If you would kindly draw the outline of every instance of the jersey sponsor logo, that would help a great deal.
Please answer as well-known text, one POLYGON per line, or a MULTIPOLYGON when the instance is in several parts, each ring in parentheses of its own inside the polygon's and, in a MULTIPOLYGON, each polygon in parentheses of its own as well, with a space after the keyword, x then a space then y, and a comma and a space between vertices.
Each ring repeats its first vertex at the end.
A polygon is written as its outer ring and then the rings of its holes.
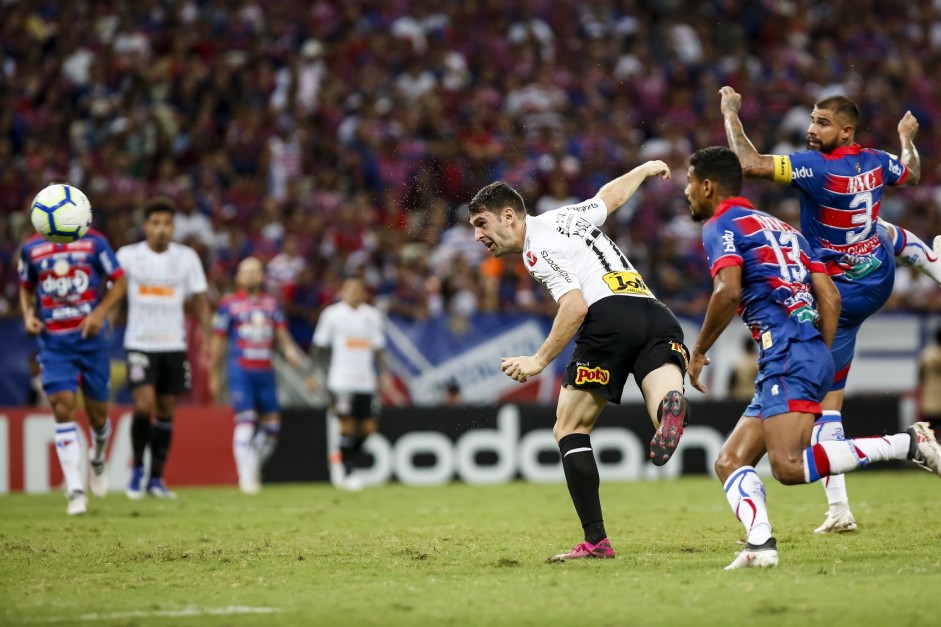
POLYGON ((734 233, 730 230, 725 230, 722 236, 723 247, 723 251, 727 253, 735 252, 734 233))
POLYGON ((812 178, 814 175, 813 169, 805 166, 800 167, 792 171, 792 180, 797 180, 803 178, 812 178))
POLYGON ((762 230, 789 232, 796 230, 791 225, 770 215, 754 212, 735 218, 734 221, 742 231, 742 235, 746 236, 750 236, 762 230))
POLYGON ((670 341, 670 350, 680 354, 682 358, 684 366, 684 369, 688 369, 689 359, 689 354, 687 349, 682 343, 674 341, 670 341))
POLYGON ((835 174, 828 174, 824 183, 824 189, 833 193, 851 195, 874 190, 882 187, 884 183, 881 166, 853 176, 843 176, 835 174))
POLYGON ((617 294, 628 294, 648 296, 652 295, 639 273, 630 271, 614 271, 606 274, 602 277, 605 282, 611 291, 617 294))
POLYGON ((138 292, 140 296, 173 297, 175 294, 175 287, 171 285, 142 285, 139 286, 138 292))
POLYGON ((536 255, 529 249, 525 254, 525 258, 529 266, 534 267, 538 259, 536 255))
POLYGON ((85 293, 90 284, 90 278, 87 272, 83 269, 78 268, 72 269, 66 261, 61 259, 56 262, 52 272, 46 274, 41 283, 43 292, 64 298, 71 292, 80 295, 85 293))
POLYGON ((560 275, 566 282, 571 283, 572 280, 568 272, 564 270, 549 256, 548 251, 544 250, 541 253, 541 257, 547 262, 551 269, 560 275))
POLYGON ((610 379, 610 375, 609 371, 598 367, 590 368, 586 366, 578 365, 576 371, 575 385, 580 385, 588 383, 596 383, 604 385, 608 383, 610 379))
POLYGON ((369 349, 371 345, 370 341, 366 338, 360 338, 352 337, 346 339, 345 344, 346 347, 352 349, 369 349))
POLYGON ((903 173, 903 167, 899 164, 891 160, 888 165, 888 170, 893 174, 899 177, 901 177, 903 173))

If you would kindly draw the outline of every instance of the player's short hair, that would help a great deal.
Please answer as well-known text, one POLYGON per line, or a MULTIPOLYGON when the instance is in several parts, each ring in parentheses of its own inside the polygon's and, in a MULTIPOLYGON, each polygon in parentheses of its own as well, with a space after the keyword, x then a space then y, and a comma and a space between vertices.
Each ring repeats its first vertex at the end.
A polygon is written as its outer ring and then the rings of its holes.
POLYGON ((152 215, 156 213, 169 213, 172 217, 176 212, 176 205, 174 201, 168 197, 164 196, 157 196, 147 201, 143 208, 143 213, 145 222, 152 215))
POLYGON ((510 206, 518 216, 526 214, 525 204, 520 194, 508 184, 499 181, 490 184, 479 190, 469 204, 469 212, 471 216, 487 211, 496 214, 505 207, 510 206))
POLYGON ((833 111, 847 119, 854 128, 857 126, 859 118, 859 110, 856 104, 851 100, 844 96, 831 96, 819 101, 815 104, 815 108, 833 111))
POLYGON ((713 146, 699 150, 691 156, 689 162, 698 178, 703 180, 708 179, 719 186, 732 195, 740 195, 742 186, 742 166, 738 157, 731 149, 721 146, 713 146))

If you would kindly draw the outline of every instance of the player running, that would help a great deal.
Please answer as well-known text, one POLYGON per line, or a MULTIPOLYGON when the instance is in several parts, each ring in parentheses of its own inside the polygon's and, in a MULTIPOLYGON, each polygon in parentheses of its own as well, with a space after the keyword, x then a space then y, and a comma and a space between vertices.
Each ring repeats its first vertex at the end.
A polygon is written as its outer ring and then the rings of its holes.
POLYGON ((82 239, 66 244, 52 243, 37 235, 23 243, 19 261, 20 304, 26 330, 30 335, 38 335, 42 385, 52 408, 57 425, 55 437, 56 451, 65 480, 68 499, 67 514, 85 514, 87 509, 77 428, 75 422, 76 398, 79 382, 84 396, 84 406, 91 427, 93 448, 89 462, 91 469, 90 489, 95 496, 105 497, 108 487, 105 464, 105 449, 111 428, 108 410, 110 395, 110 331, 106 314, 125 294, 126 280, 109 242, 101 233, 90 229, 82 239))
POLYGON ((599 474, 589 435, 607 402, 619 403, 628 376, 633 373, 646 401, 650 418, 658 429, 651 444, 651 457, 657 465, 665 463, 675 451, 689 412, 682 388, 689 353, 683 342, 683 332, 674 314, 653 296, 640 275, 616 245, 599 228, 610 214, 623 205, 648 177, 670 178, 669 168, 661 161, 650 161, 605 184, 594 198, 535 216, 528 216, 521 195, 501 181, 482 188, 470 203, 470 221, 476 237, 495 257, 522 252, 525 268, 548 289, 560 306, 549 335, 535 355, 502 358, 502 371, 520 383, 543 371, 574 337, 576 342, 572 358, 565 370, 554 429, 570 494, 584 530, 584 541, 569 551, 549 558, 550 563, 582 558, 613 558, 615 554, 605 531, 599 495, 599 474))
POLYGON ((213 323, 214 333, 210 347, 210 387, 215 397, 219 390, 219 367, 227 342, 231 340, 227 368, 229 389, 235 416, 233 448, 241 491, 252 495, 260 490, 259 472, 276 448, 280 431, 280 419, 272 352, 276 342, 283 355, 292 367, 299 366, 299 351, 288 333, 282 310, 274 297, 261 291, 264 276, 263 265, 257 258, 248 257, 239 264, 236 276, 238 291, 223 297, 213 323))
POLYGON ((880 437, 820 441, 810 445, 815 418, 822 414, 821 402, 830 390, 835 368, 829 347, 836 333, 840 310, 840 294, 808 241, 790 225, 756 209, 741 195, 742 168, 736 155, 724 146, 700 150, 690 158, 686 194, 694 221, 704 222, 703 240, 715 285, 701 331, 690 357, 689 372, 691 385, 706 392, 698 377, 709 360, 705 355, 738 311, 759 347, 759 367, 755 395, 720 452, 715 468, 733 512, 746 528, 747 546, 726 569, 777 566, 778 555, 765 501, 765 489, 754 468, 767 451, 775 479, 786 485, 801 484, 855 470, 876 461, 910 459, 941 475, 941 449, 927 424, 920 421, 903 433, 880 437))
MULTIPOLYGON (((859 115, 858 109, 852 101, 842 96, 829 97, 815 104, 807 134, 808 150, 787 155, 760 155, 745 134, 738 114, 742 98, 729 86, 721 88, 721 105, 729 146, 739 158, 745 176, 770 180, 795 187, 800 191, 801 231, 815 249, 841 294, 842 309, 832 348, 836 371, 830 390, 823 402, 823 415, 814 425, 813 441, 843 440, 841 413, 845 384, 854 354, 857 334, 862 323, 887 301, 894 285, 895 257, 907 265, 912 265, 941 283, 941 261, 916 235, 879 220, 880 203, 886 185, 916 184, 920 177, 920 160, 913 141, 919 123, 908 111, 897 125, 902 149, 900 158, 879 150, 864 148, 853 142, 859 115)), ((815 533, 853 531, 857 525, 849 507, 844 478, 840 475, 824 482, 829 505, 828 517, 815 533)))

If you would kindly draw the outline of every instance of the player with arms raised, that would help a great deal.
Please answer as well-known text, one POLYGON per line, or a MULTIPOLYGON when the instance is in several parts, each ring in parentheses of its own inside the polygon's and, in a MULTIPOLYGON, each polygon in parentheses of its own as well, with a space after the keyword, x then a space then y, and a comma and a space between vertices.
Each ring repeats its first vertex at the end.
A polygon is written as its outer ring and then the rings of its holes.
POLYGON ((605 532, 599 495, 599 475, 589 435, 607 402, 619 403, 628 377, 633 373, 646 401, 649 415, 658 430, 651 444, 651 457, 657 465, 665 463, 676 449, 687 418, 688 406, 682 390, 688 355, 680 325, 671 311, 656 299, 627 258, 599 228, 610 214, 623 205, 649 176, 669 177, 669 168, 661 161, 650 161, 605 184, 594 198, 535 216, 528 216, 521 195, 503 182, 492 183, 479 191, 469 205, 475 236, 495 257, 522 252, 525 269, 548 288, 559 307, 549 335, 535 355, 503 358, 502 371, 521 383, 543 371, 574 337, 577 343, 563 378, 554 429, 570 494, 581 522, 585 539, 571 550, 548 559, 555 563, 578 558, 613 558, 615 554, 605 532))
POLYGON ((42 369, 41 380, 57 422, 55 438, 56 451, 64 476, 69 500, 67 510, 68 515, 84 514, 87 510, 77 429, 74 421, 78 386, 81 381, 85 409, 92 430, 93 450, 90 458, 91 474, 90 489, 97 496, 105 496, 108 488, 105 466, 105 448, 110 431, 108 408, 110 397, 110 335, 106 314, 125 295, 126 279, 109 243, 101 233, 90 229, 81 239, 67 243, 51 243, 37 235, 24 242, 19 258, 20 304, 27 333, 39 336, 39 361, 42 369))
MULTIPOLYGON (((846 381, 855 351, 856 337, 862 323, 887 301, 894 285, 895 257, 927 274, 941 284, 941 261, 914 234, 879 220, 880 203, 886 185, 916 184, 920 177, 920 160, 913 142, 918 126, 917 120, 908 111, 898 124, 902 151, 900 159, 880 150, 865 148, 853 141, 860 114, 855 104, 844 96, 829 97, 815 104, 807 134, 808 150, 787 155, 760 155, 746 136, 738 115, 742 97, 727 85, 720 90, 721 104, 729 146, 739 158, 745 176, 765 179, 795 187, 800 191, 801 231, 818 253, 841 294, 842 309, 832 349, 836 372, 830 391, 823 402, 823 415, 814 426, 813 441, 843 439, 841 411, 846 381)), ((815 533, 853 531, 857 525, 849 507, 844 478, 840 475, 824 482, 829 505, 828 517, 815 533)))
POLYGON ((805 238, 790 225, 754 208, 748 200, 740 196, 742 176, 741 165, 735 154, 724 146, 699 150, 691 157, 686 192, 694 220, 703 222, 703 242, 715 284, 702 329, 690 357, 689 372, 691 385, 706 392, 698 377, 708 361, 707 353, 738 311, 759 347, 759 369, 754 397, 722 449, 714 467, 724 486, 728 502, 747 532, 747 546, 726 569, 776 566, 779 560, 767 511, 764 486, 754 467, 767 451, 775 478, 785 485, 808 483, 861 468, 876 460, 911 459, 941 475, 941 450, 926 422, 917 423, 905 433, 844 441, 828 440, 811 445, 811 433, 816 418, 822 414, 821 402, 830 390, 835 366, 828 347, 837 331, 841 297, 823 264, 805 238))

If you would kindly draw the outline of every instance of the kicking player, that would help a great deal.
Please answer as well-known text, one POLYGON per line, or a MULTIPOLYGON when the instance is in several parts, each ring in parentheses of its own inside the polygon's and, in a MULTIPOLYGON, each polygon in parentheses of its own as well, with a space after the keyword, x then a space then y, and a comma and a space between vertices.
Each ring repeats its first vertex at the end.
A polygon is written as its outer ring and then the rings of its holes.
POLYGON ((341 301, 325 308, 318 320, 312 343, 315 351, 314 360, 317 364, 328 363, 326 380, 331 399, 331 410, 340 421, 340 465, 332 475, 336 475, 336 486, 350 490, 359 490, 363 485, 353 473, 354 463, 359 455, 367 438, 378 429, 378 417, 380 372, 383 380, 388 378, 384 359, 385 339, 382 312, 366 303, 366 289, 362 278, 352 277, 345 280, 341 289, 341 301))
POLYGON ((127 354, 128 377, 134 406, 131 433, 133 460, 132 476, 125 492, 130 499, 139 499, 146 493, 161 498, 175 498, 175 494, 167 489, 163 477, 163 469, 170 450, 173 414, 178 395, 191 389, 191 371, 186 351, 187 345, 184 304, 188 297, 192 297, 194 308, 208 336, 211 316, 207 294, 208 288, 201 261, 193 249, 171 241, 174 229, 175 204, 169 198, 157 197, 143 206, 145 241, 123 247, 117 251, 117 257, 128 278, 128 317, 124 343, 127 354), (145 485, 144 452, 150 446, 149 476, 145 485))
MULTIPOLYGON (((729 146, 740 159, 745 176, 770 180, 795 187, 800 191, 801 231, 820 256, 842 297, 842 308, 837 331, 832 347, 836 373, 830 390, 823 402, 823 415, 814 426, 813 441, 843 440, 841 413, 845 384, 854 354, 857 334, 862 323, 887 301, 894 285, 895 257, 927 274, 941 284, 941 261, 916 235, 879 220, 880 202, 886 185, 916 184, 920 177, 920 160, 913 141, 919 123, 908 111, 898 124, 902 151, 900 159, 883 151, 861 147, 853 141, 859 115, 856 104, 841 95, 827 98, 815 104, 807 134, 808 150, 787 155, 760 155, 746 136, 738 115, 742 97, 728 86, 721 88, 721 105, 729 146)), ((838 475, 824 482, 829 506, 827 517, 815 533, 852 531, 858 527, 849 507, 844 478, 838 475)))
POLYGON ((802 484, 851 471, 879 460, 910 459, 941 475, 941 449, 927 424, 919 421, 904 433, 880 437, 811 441, 811 432, 833 380, 834 366, 829 347, 837 333, 841 297, 825 267, 805 238, 790 225, 756 209, 741 195, 742 168, 737 156, 724 146, 700 150, 690 158, 686 194, 694 221, 704 222, 703 241, 715 284, 703 326, 692 352, 689 367, 690 382, 698 391, 707 391, 698 378, 709 359, 705 356, 738 311, 759 347, 759 368, 755 395, 720 452, 714 468, 724 486, 728 502, 747 532, 747 546, 726 569, 776 566, 778 555, 765 502, 765 489, 754 467, 767 451, 775 479, 786 485, 802 484))
POLYGON ((227 373, 230 394, 235 416, 235 428, 233 436, 233 449, 241 490, 252 495, 260 490, 259 472, 276 448, 280 431, 280 419, 272 354, 275 342, 292 368, 299 366, 299 351, 288 334, 282 310, 274 297, 261 291, 264 276, 263 265, 257 258, 248 257, 239 264, 236 276, 237 292, 225 296, 221 301, 213 323, 214 332, 210 347, 210 387, 215 397, 219 390, 219 368, 226 345, 230 339, 227 373))
POLYGON ((657 465, 665 463, 676 449, 688 415, 688 405, 682 389, 689 352, 683 343, 683 332, 674 314, 655 298, 627 258, 599 228, 608 216, 623 205, 648 177, 670 178, 669 168, 661 161, 650 161, 605 184, 594 198, 535 216, 528 216, 521 196, 504 182, 493 183, 481 189, 470 203, 470 221, 477 239, 496 257, 521 252, 526 269, 547 288, 560 306, 549 335, 535 355, 502 358, 502 371, 520 383, 543 371, 574 337, 576 342, 572 358, 565 370, 554 429, 570 494, 584 531, 584 540, 571 550, 549 558, 550 563, 582 558, 613 558, 615 554, 605 531, 599 495, 599 474, 589 435, 607 402, 619 403, 628 376, 633 373, 646 401, 650 418, 658 429, 651 444, 651 457, 657 465))
POLYGON ((57 425, 55 439, 57 456, 65 478, 68 499, 67 514, 74 515, 86 513, 87 507, 77 429, 75 422, 76 396, 80 379, 84 400, 84 407, 91 427, 93 447, 89 462, 91 469, 90 489, 95 496, 105 497, 108 487, 105 464, 105 450, 111 427, 108 412, 110 389, 109 325, 105 315, 125 294, 126 279, 109 243, 101 233, 90 229, 82 239, 66 244, 51 243, 36 235, 23 244, 19 260, 20 304, 26 330, 30 335, 38 335, 42 385, 52 407, 57 425))

